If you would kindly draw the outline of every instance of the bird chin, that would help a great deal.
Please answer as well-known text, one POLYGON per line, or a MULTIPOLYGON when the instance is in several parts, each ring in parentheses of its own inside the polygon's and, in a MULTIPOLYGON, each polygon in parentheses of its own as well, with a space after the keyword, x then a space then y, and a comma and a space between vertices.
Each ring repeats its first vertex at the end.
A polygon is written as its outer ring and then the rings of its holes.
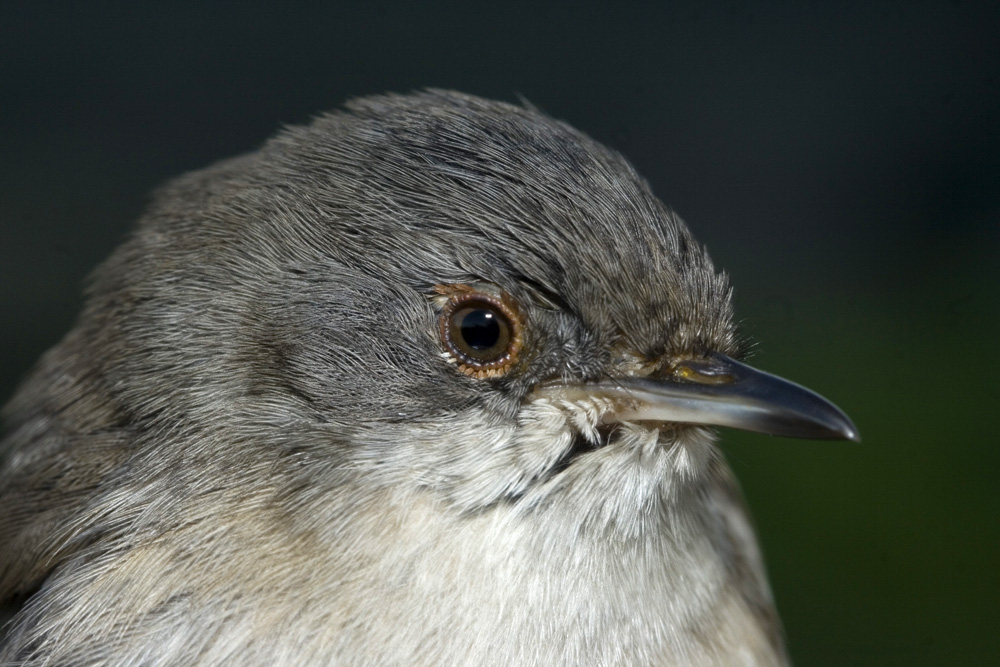
POLYGON ((695 478, 709 465, 715 451, 715 432, 709 428, 697 425, 643 421, 609 422, 606 417, 614 407, 610 401, 596 397, 587 397, 577 400, 552 400, 548 398, 537 398, 526 405, 519 418, 521 432, 525 441, 548 442, 566 442, 552 466, 553 474, 569 469, 576 461, 601 452, 600 456, 666 456, 673 461, 673 474, 695 478))
MULTIPOLYGON (((372 479, 382 479, 385 485, 432 492, 461 513, 478 513, 496 505, 517 506, 526 509, 564 497, 570 488, 590 487, 596 494, 611 496, 631 493, 630 488, 641 494, 666 497, 681 492, 684 485, 704 478, 716 456, 713 432, 703 427, 643 422, 603 423, 603 406, 594 402, 526 400, 514 419, 471 409, 455 415, 445 425, 399 426, 399 430, 382 431, 377 441, 354 448, 357 468, 366 469, 372 479)), ((635 507, 647 504, 636 497, 635 507)))
POLYGON ((700 474, 711 459, 715 438, 713 432, 703 427, 669 423, 643 422, 624 422, 598 426, 593 432, 593 438, 578 432, 573 438, 571 447, 565 451, 553 468, 553 474, 558 474, 568 469, 576 462, 594 452, 604 451, 606 456, 636 457, 664 456, 672 461, 672 474, 693 478, 700 474))
MULTIPOLYGON (((604 423, 603 418, 608 406, 598 400, 568 401, 541 400, 529 401, 522 410, 516 437, 523 461, 533 459, 536 472, 532 477, 532 485, 521 492, 525 502, 559 492, 569 486, 583 485, 603 488, 607 494, 621 494, 625 488, 646 489, 649 494, 666 498, 683 492, 684 488, 705 480, 719 457, 714 431, 706 427, 674 423, 636 422, 604 423)), ((645 500, 636 505, 647 505, 645 500)))
POLYGON ((694 525, 699 504, 692 499, 702 496, 717 474, 720 455, 715 445, 715 433, 706 428, 683 425, 622 422, 611 427, 598 428, 596 443, 578 436, 554 465, 516 498, 515 512, 543 515, 550 513, 565 517, 576 517, 569 523, 583 534, 613 536, 617 540, 644 540, 665 530, 678 535, 677 526, 694 525))

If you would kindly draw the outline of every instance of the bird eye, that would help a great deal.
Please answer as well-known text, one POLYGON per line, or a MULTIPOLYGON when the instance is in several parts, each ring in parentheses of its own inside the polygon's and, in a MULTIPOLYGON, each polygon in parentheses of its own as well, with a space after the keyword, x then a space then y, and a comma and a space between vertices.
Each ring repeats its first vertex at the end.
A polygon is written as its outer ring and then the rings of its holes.
POLYGON ((500 299, 476 292, 464 291, 451 296, 441 313, 440 330, 443 344, 448 352, 459 364, 460 369, 471 376, 479 378, 498 377, 506 373, 516 361, 521 344, 521 321, 516 310, 500 299))

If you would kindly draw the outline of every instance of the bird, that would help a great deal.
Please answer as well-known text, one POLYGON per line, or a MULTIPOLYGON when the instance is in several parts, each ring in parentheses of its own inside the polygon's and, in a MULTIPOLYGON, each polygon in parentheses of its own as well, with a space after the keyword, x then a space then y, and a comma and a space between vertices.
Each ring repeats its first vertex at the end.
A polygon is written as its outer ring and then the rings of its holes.
POLYGON ((785 665, 789 659, 763 560, 742 494, 717 444, 716 426, 813 439, 859 439, 857 428, 836 405, 803 387, 747 365, 750 344, 735 323, 729 279, 624 157, 527 103, 512 104, 439 89, 356 98, 304 125, 286 127, 256 150, 180 177, 158 190, 133 231, 88 280, 83 311, 65 338, 43 356, 4 409, 0 484, 0 596, 12 611, 0 647, 2 665, 349 665, 785 665))

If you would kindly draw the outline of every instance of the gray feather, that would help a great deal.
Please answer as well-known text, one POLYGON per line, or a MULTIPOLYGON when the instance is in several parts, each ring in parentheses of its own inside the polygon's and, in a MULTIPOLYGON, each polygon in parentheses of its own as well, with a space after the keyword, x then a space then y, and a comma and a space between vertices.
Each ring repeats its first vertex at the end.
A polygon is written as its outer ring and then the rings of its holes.
POLYGON ((443 91, 362 98, 303 127, 288 127, 255 152, 182 177, 161 190, 132 235, 93 276, 80 320, 7 405, 0 485, 0 594, 21 606, 0 649, 1 664, 36 665, 460 665, 782 664, 785 659, 761 560, 737 489, 707 431, 697 427, 624 427, 595 435, 585 416, 531 400, 531 389, 544 379, 593 379, 634 359, 710 350, 739 354, 728 285, 684 226, 620 155, 535 110, 443 91), (526 322, 524 359, 512 373, 491 380, 468 377, 442 354, 435 287, 442 284, 473 285, 516 299, 526 322), (588 437, 600 445, 578 452, 588 437))

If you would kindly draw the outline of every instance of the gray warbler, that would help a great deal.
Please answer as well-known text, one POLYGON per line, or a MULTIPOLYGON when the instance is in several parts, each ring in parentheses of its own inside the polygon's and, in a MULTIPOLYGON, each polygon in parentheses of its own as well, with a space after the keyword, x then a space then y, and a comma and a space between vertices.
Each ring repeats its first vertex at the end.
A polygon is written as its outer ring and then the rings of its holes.
POLYGON ((131 235, 93 275, 78 323, 42 360, 5 408, 0 481, 0 595, 12 610, 0 651, 3 665, 410 665, 779 665, 788 662, 760 552, 737 485, 715 443, 715 425, 806 438, 858 440, 857 429, 839 409, 809 390, 744 364, 746 344, 734 325, 729 284, 688 230, 619 154, 532 108, 430 90, 357 99, 305 126, 285 128, 256 151, 181 177, 161 190, 131 235))

